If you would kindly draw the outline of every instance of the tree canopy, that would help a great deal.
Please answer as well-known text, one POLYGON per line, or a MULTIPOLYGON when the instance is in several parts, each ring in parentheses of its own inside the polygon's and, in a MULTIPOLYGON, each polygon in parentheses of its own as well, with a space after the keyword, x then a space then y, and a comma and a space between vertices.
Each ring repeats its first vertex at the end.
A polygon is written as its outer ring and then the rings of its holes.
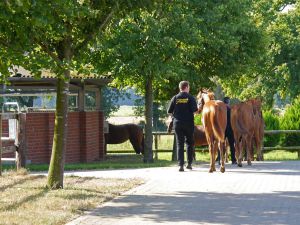
POLYGON ((172 95, 178 92, 178 81, 183 80, 190 80, 194 94, 199 87, 215 85, 212 79, 216 77, 223 79, 233 79, 250 70, 255 65, 257 56, 264 50, 264 31, 257 24, 251 13, 253 10, 252 1, 244 1, 232 0, 224 2, 220 1, 197 1, 189 0, 181 1, 177 0, 171 4, 167 1, 157 4, 150 10, 146 11, 142 9, 136 10, 119 20, 115 20, 111 28, 105 33, 103 41, 98 45, 98 49, 103 49, 99 55, 93 55, 99 59, 99 68, 108 67, 114 75, 114 82, 120 87, 128 86, 135 87, 138 92, 145 95, 145 110, 146 121, 146 142, 151 149, 152 141, 147 133, 151 133, 153 101, 170 99, 172 95))
POLYGON ((55 0, 51 1, 45 0, 36 1, 26 0, 8 0, 0 2, 0 23, 1 31, 0 35, 1 71, 1 81, 4 81, 11 73, 7 70, 16 66, 21 66, 28 70, 38 78, 43 70, 47 70, 54 74, 57 78, 57 94, 56 111, 53 144, 47 184, 48 188, 59 188, 63 187, 63 178, 67 125, 67 120, 69 84, 70 74, 74 72, 86 75, 95 72, 95 63, 90 56, 95 50, 95 45, 113 18, 119 18, 136 8, 141 8, 149 7, 153 1, 127 0, 103 0, 99 1, 89 0, 55 0))
POLYGON ((265 43, 267 47, 265 51, 258 57, 256 57, 257 63, 249 72, 244 74, 237 79, 228 80, 222 82, 223 86, 230 94, 243 100, 250 97, 257 96, 262 96, 268 108, 272 107, 274 102, 274 96, 277 92, 284 98, 288 97, 292 100, 296 98, 299 94, 299 19, 299 2, 295 1, 270 1, 260 0, 255 2, 253 14, 259 26, 266 31, 266 36, 265 43))

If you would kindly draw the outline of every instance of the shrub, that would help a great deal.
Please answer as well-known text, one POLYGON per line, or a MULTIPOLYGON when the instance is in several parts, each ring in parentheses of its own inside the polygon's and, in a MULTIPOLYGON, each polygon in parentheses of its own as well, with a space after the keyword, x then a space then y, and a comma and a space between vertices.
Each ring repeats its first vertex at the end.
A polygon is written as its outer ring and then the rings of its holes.
MULTIPOLYGON (((276 113, 274 110, 271 110, 263 112, 263 116, 265 123, 265 130, 279 130, 280 128, 280 117, 276 113)), ((280 140, 280 134, 277 134, 273 135, 265 135, 264 138, 264 146, 271 147, 278 145, 280 140)))
MULTIPOLYGON (((286 108, 286 110, 283 116, 280 121, 280 128, 283 130, 299 130, 300 128, 300 97, 297 97, 299 98, 295 100, 293 104, 286 108)), ((300 134, 287 134, 283 136, 282 137, 281 141, 283 146, 298 146, 299 144, 300 134)))

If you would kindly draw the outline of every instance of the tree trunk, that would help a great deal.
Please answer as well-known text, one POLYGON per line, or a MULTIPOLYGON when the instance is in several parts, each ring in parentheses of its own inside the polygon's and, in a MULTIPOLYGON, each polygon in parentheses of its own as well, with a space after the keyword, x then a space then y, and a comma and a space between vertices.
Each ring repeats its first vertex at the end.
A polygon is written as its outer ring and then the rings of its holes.
MULTIPOLYGON (((66 140, 67 134, 67 118, 68 106, 68 102, 69 80, 65 81, 63 78, 58 78, 57 89, 56 111, 55 118, 55 123, 53 141, 52 151, 50 164, 48 174, 48 182, 47 184, 48 188, 53 189, 63 188, 64 167, 65 157, 66 140)), ((69 77, 70 72, 69 70, 64 74, 69 77)))
MULTIPOLYGON (((47 188, 54 189, 63 188, 64 169, 67 133, 67 126, 68 104, 69 83, 70 75, 70 70, 64 70, 64 76, 59 76, 57 82, 57 91, 56 108, 55 121, 53 141, 52 151, 49 169, 48 173, 48 177, 47 188)), ((66 39, 62 44, 62 50, 60 53, 60 58, 62 61, 69 62, 71 61, 71 44, 70 40, 66 39)))
POLYGON ((148 78, 146 82, 146 86, 145 103, 145 143, 144 162, 147 163, 153 163, 153 145, 152 127, 153 109, 153 94, 152 79, 148 78))

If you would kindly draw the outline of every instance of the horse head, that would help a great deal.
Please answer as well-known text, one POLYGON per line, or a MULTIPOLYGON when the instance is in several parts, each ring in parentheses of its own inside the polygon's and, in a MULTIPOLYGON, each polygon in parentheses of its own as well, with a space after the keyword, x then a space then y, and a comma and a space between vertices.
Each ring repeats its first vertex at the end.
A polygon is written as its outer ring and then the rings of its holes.
POLYGON ((208 89, 202 88, 201 88, 198 93, 197 96, 198 108, 198 112, 201 113, 206 102, 210 101, 215 99, 214 94, 213 92, 208 89))

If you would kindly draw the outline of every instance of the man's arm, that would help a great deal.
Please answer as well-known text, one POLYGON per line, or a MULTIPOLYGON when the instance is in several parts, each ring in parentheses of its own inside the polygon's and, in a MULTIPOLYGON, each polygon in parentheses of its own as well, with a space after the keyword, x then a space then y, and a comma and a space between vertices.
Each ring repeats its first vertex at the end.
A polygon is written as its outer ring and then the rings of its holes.
POLYGON ((175 103, 175 96, 172 98, 167 111, 168 114, 173 114, 174 113, 175 103))

